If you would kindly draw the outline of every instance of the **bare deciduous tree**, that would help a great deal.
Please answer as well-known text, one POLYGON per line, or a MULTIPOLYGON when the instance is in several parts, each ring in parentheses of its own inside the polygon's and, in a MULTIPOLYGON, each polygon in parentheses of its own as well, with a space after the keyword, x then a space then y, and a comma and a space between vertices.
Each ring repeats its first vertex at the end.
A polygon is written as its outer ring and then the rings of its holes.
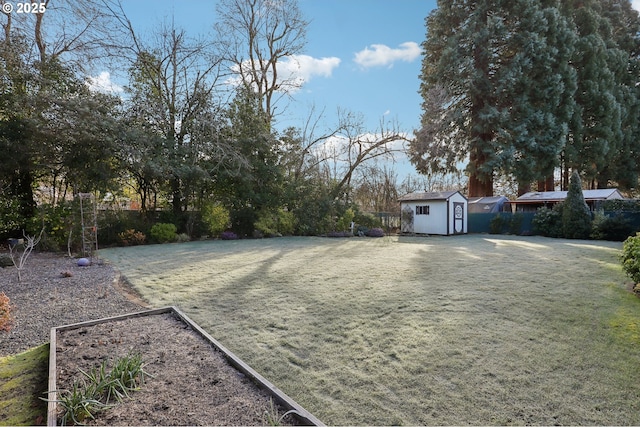
POLYGON ((217 7, 218 18, 216 28, 224 59, 230 63, 232 72, 236 75, 238 84, 258 93, 269 121, 275 116, 276 93, 286 94, 288 90, 299 87, 299 82, 293 78, 280 76, 278 68, 279 62, 301 52, 306 42, 306 30, 308 22, 304 20, 296 0, 221 0, 217 7))
POLYGON ((404 142, 409 141, 407 133, 400 130, 398 124, 394 122, 388 123, 382 119, 378 128, 375 132, 369 132, 365 130, 362 116, 346 111, 339 111, 340 123, 338 127, 340 131, 337 137, 326 148, 334 153, 329 153, 331 158, 333 173, 333 178, 336 182, 334 189, 334 196, 338 198, 350 185, 355 172, 359 167, 376 159, 394 160, 394 153, 404 152, 404 142))

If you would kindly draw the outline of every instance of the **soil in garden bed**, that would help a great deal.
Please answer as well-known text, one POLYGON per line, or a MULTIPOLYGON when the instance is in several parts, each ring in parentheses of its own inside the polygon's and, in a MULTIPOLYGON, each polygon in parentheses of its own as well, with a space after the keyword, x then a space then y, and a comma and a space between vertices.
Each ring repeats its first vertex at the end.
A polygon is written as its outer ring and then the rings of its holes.
MULTIPOLYGON (((223 354, 213 347, 173 313, 164 313, 108 322, 81 328, 58 331, 56 352, 57 364, 57 390, 70 390, 74 381, 82 378, 81 370, 88 372, 93 368, 98 368, 106 358, 110 367, 115 359, 133 354, 140 354, 149 374, 141 388, 113 407, 98 413, 95 420, 88 420, 90 425, 262 425, 269 423, 265 413, 271 410, 271 398, 267 393, 229 364, 223 354)), ((288 415, 282 422, 286 423, 293 421, 288 415)), ((279 415, 285 414, 286 410, 278 408, 279 415)))

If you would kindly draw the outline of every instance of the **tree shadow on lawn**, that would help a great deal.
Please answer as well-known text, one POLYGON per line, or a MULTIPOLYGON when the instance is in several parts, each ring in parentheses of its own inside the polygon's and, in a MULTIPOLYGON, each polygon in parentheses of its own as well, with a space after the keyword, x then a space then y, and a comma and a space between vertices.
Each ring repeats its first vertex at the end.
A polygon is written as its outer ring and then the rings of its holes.
MULTIPOLYGON (((588 261, 583 253, 601 253, 604 260, 615 260, 615 251, 574 247, 563 241, 540 238, 475 236, 418 238, 409 245, 399 244, 400 238, 386 246, 367 239, 304 240, 292 250, 275 238, 263 252, 249 244, 245 260, 236 251, 238 267, 205 285, 185 289, 183 308, 201 325, 303 405, 330 424, 511 424, 639 424, 640 418, 634 398, 639 392, 640 376, 634 369, 640 362, 633 343, 610 345, 606 310, 617 305, 616 290, 602 284, 622 280, 621 273, 613 274, 588 261), (611 361, 610 352, 627 353, 629 358, 611 361), (622 383, 615 372, 633 372, 622 383)), ((216 256, 221 268, 232 259, 216 256)), ((199 261, 211 259, 210 254, 203 254, 199 261)))

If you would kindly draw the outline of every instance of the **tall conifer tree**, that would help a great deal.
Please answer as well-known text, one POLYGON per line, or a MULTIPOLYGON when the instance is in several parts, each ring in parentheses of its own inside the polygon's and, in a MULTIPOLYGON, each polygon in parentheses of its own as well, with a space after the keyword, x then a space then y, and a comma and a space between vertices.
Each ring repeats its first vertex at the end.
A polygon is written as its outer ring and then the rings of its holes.
POLYGON ((421 91, 424 100, 421 124, 417 140, 409 147, 412 160, 420 172, 447 172, 455 170, 461 162, 467 162, 470 196, 484 196, 493 194, 493 178, 495 174, 510 174, 523 183, 542 178, 553 172, 568 129, 567 122, 572 113, 571 97, 575 87, 573 71, 567 65, 572 46, 571 29, 557 10, 555 1, 521 0, 488 0, 469 2, 442 0, 427 19, 427 38, 423 44, 424 52, 421 91))

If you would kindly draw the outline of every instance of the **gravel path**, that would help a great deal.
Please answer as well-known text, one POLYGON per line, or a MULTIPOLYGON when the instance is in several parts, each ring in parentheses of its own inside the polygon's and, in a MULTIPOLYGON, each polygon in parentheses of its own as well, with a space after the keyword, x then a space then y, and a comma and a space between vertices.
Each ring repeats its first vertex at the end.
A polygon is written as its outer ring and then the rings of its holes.
POLYGON ((22 276, 22 283, 18 283, 18 276, 15 267, 0 268, 0 293, 5 293, 10 299, 13 309, 14 324, 10 332, 0 332, 0 356, 16 354, 32 347, 49 342, 50 327, 58 326, 106 317, 138 311, 145 309, 144 302, 135 296, 127 285, 120 283, 118 272, 111 266, 99 261, 88 267, 79 267, 76 260, 60 255, 45 253, 33 253, 27 261, 22 276))

